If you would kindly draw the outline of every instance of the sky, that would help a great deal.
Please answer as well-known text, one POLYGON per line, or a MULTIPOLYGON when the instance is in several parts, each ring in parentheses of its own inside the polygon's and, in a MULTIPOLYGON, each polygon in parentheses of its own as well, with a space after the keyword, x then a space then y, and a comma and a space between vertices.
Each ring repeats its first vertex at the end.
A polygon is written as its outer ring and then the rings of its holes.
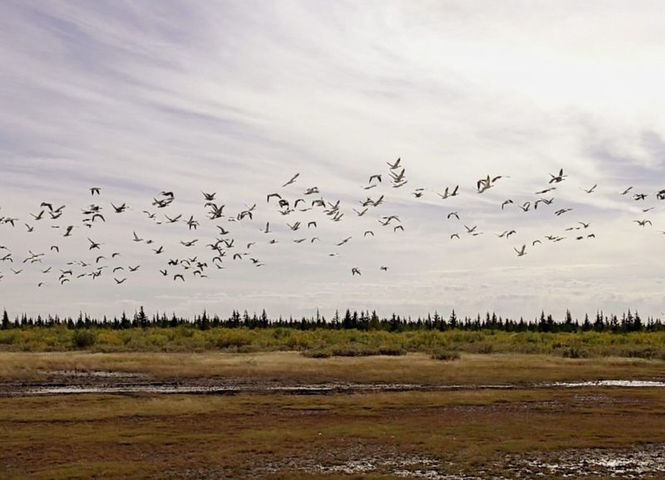
POLYGON ((267 311, 270 316, 330 315, 346 308, 416 316, 435 311, 469 316, 491 310, 505 316, 532 318, 544 310, 562 318, 567 307, 579 319, 585 312, 639 310, 642 315, 665 316, 665 204, 654 193, 665 187, 665 40, 661 2, 417 1, 49 1, 5 0, 0 3, 0 215, 19 219, 14 226, 0 223, 0 258, 10 251, 14 263, 0 262, 0 306, 11 312, 110 315, 138 309, 190 315, 204 310, 227 316, 232 310, 267 311), (335 223, 318 208, 283 216, 265 196, 273 191, 289 199, 339 201, 343 219, 335 223), (170 258, 194 257, 208 261, 207 278, 194 278, 189 270, 184 283, 158 273, 170 258), (218 270, 206 245, 217 237, 220 224, 236 242, 218 270), (554 203, 524 212, 516 204, 534 201, 561 167, 568 176, 550 195, 554 203), (72 261, 109 266, 99 278, 82 277, 60 286, 59 270, 92 271, 72 261), (157 225, 142 212, 196 217, 202 227, 191 232, 185 223, 157 225), (42 201, 67 205, 61 220, 34 220, 42 201), (89 229, 81 223, 81 210, 92 203, 102 206, 106 220, 89 229), (208 220, 202 192, 218 192, 215 201, 225 205, 224 219, 208 220), (408 184, 392 188, 387 163, 401 158, 408 184), (162 210, 150 204, 162 190, 175 192, 174 204, 162 210), (384 203, 359 218, 360 202, 384 194, 384 203), (399 215, 404 232, 379 225, 381 215, 399 215), (487 176, 504 176, 482 195, 476 191, 476 181, 487 176), (132 231, 166 249, 157 256, 145 242, 132 242, 132 231), (460 196, 443 200, 436 193, 460 184, 460 196), (256 203, 253 220, 229 221, 256 203), (382 174, 381 185, 364 191, 371 174, 382 174), (21 263, 30 252, 43 254, 42 263, 21 263), (110 203, 130 205, 126 213, 114 214, 110 203), (76 225, 71 239, 55 226, 76 225), (103 244, 100 251, 89 251, 88 237, 103 244), (506 240, 496 235, 513 228, 518 232, 506 240), (315 185, 322 193, 305 197, 304 191, 315 185), (467 235, 464 225, 477 226, 478 236, 467 235), (90 186, 101 186, 101 196, 90 196, 90 186), (546 240, 545 235, 566 236, 560 243, 546 240), (298 221, 304 226, 293 232, 285 224, 298 221), (301 174, 291 186, 281 186, 296 173, 301 174), (524 245, 528 254, 518 257, 514 249, 524 245), (647 193, 646 200, 634 200, 632 193, 647 193), (648 219, 653 225, 637 226, 635 220, 648 219), (553 213, 562 207, 574 210, 558 216, 553 213), (587 222, 587 230, 565 230, 587 222), (179 244, 199 238, 194 248, 179 244), (267 221, 273 233, 261 233, 267 221), (461 220, 446 216, 456 210, 461 220), (134 274, 127 266, 142 265, 134 274), (313 219, 318 228, 304 228, 313 219))

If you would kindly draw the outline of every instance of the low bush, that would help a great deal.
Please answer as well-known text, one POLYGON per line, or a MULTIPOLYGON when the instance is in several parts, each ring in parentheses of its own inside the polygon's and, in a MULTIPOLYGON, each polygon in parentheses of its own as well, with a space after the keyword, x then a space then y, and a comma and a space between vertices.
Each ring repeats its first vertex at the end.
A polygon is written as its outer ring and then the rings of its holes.
POLYGON ((76 349, 85 349, 91 347, 95 344, 96 340, 95 333, 89 330, 74 330, 72 337, 72 346, 76 349))
POLYGON ((460 359, 461 357, 460 353, 456 351, 443 350, 439 350, 431 353, 431 357, 432 359, 444 361, 452 361, 460 359))

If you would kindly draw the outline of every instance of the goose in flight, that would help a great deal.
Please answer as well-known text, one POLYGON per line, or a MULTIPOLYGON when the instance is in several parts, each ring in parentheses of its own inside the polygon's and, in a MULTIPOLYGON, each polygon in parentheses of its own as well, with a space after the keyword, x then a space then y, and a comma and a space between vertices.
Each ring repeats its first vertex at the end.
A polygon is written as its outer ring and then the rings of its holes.
POLYGON ((633 186, 631 186, 627 188, 622 192, 621 191, 621 195, 627 195, 633 188, 633 186))
POLYGON ((136 242, 140 242, 144 240, 138 236, 134 230, 133 235, 133 241, 136 242))
POLYGON ((112 207, 115 211, 115 213, 121 213, 125 212, 128 207, 127 207, 126 203, 121 204, 123 205, 117 206, 112 203, 111 204, 112 207))
POLYGON ((504 177, 502 176, 497 176, 492 178, 489 174, 486 178, 482 178, 477 181, 477 187, 478 193, 482 193, 491 188, 495 185, 495 182, 504 177))
POLYGON ((90 243, 89 250, 98 249, 100 249, 101 243, 96 242, 88 238, 88 239, 90 243))
POLYGON ((401 221, 397 215, 390 215, 388 216, 382 216, 381 218, 387 223, 383 224, 386 225, 392 221, 393 220, 398 221, 396 222, 401 222, 401 221))
POLYGON ((114 277, 115 282, 119 285, 125 282, 127 279, 126 277, 122 279, 118 279, 114 277))
POLYGON ((372 237, 374 236, 374 232, 370 230, 368 230, 364 232, 364 237, 368 236, 366 235, 371 235, 372 237))
POLYGON ((204 196, 204 200, 209 202, 214 201, 216 194, 216 192, 210 193, 202 192, 203 196, 204 196))
POLYGON ((450 239, 452 240, 454 238, 460 239, 460 238, 459 234, 455 233, 454 233, 450 235, 450 239))
POLYGON ((284 184, 283 183, 282 188, 294 183, 298 177, 299 177, 300 173, 296 173, 295 175, 284 184))
POLYGON ((318 187, 314 186, 314 187, 307 188, 305 192, 304 191, 304 195, 309 195, 316 194, 320 193, 318 187))
POLYGON ((388 267, 386 266, 382 266, 381 265, 380 270, 388 272, 386 271, 388 271, 388 267))
POLYGON ((652 226, 652 222, 650 220, 646 219, 643 220, 633 220, 633 222, 637 223, 639 226, 644 227, 645 227, 647 223, 652 226))
POLYGON ((641 194, 634 194, 633 198, 637 201, 643 200, 649 195, 647 194, 639 193, 641 194))
POLYGON ((597 187, 597 184, 594 184, 591 188, 587 189, 582 188, 582 190, 589 194, 593 193, 597 187))
POLYGON ((564 172, 563 168, 561 168, 558 174, 559 175, 556 175, 550 174, 551 179, 549 181, 550 184, 555 183, 559 183, 563 181, 567 176, 564 172))
POLYGON ((400 164, 401 158, 398 158, 393 165, 389 162, 386 162, 391 170, 394 170, 400 167, 400 164))
POLYGON ((198 239, 193 239, 195 240, 187 241, 180 241, 181 244, 186 247, 191 247, 195 245, 198 241, 198 239))
POLYGON ((403 168, 400 173, 397 174, 393 172, 389 172, 392 178, 394 183, 397 184, 402 182, 406 179, 404 179, 405 173, 405 169, 403 168))
POLYGON ((350 236, 341 241, 342 242, 337 243, 337 246, 341 246, 347 243, 352 237, 350 236))
POLYGON ((505 200, 501 205, 501 209, 504 210, 504 207, 510 204, 512 204, 514 203, 513 200, 509 199, 507 200, 505 200))
MULTIPOLYGON (((210 209, 209 214, 209 218, 212 220, 223 217, 223 210, 225 206, 225 205, 218 206, 212 203, 209 205, 210 209)), ((249 214, 251 219, 251 211, 249 214)), ((242 212, 240 213, 244 213, 246 212, 242 212)), ((244 215, 241 216, 244 217, 244 215)))
POLYGON ((458 221, 460 219, 458 213, 459 212, 454 211, 452 212, 451 212, 447 215, 447 219, 449 219, 454 216, 458 221))
POLYGON ((361 273, 360 271, 357 267, 353 267, 352 270, 352 276, 357 275, 359 275, 360 277, 361 273))
POLYGON ((267 198, 267 203, 270 203, 270 199, 273 198, 273 197, 279 199, 277 200, 282 200, 282 198, 280 194, 278 193, 271 193, 269 194, 268 194, 266 198, 267 198))
POLYGON ((573 210, 571 209, 573 208, 564 208, 566 209, 561 209, 556 211, 555 214, 557 216, 559 216, 566 213, 573 210))
POLYGON ((188 228, 189 230, 193 229, 196 230, 200 224, 199 223, 199 222, 195 220, 193 216, 190 215, 190 217, 187 221, 188 228))
POLYGON ((537 211, 538 205, 539 203, 543 203, 546 205, 550 205, 553 203, 554 199, 555 198, 547 199, 543 198, 539 198, 534 204, 534 209, 536 209, 537 211))
POLYGON ((523 245, 520 250, 519 250, 515 248, 514 249, 518 256, 519 257, 526 255, 526 245, 523 245))
POLYGON ((554 187, 550 187, 534 193, 537 195, 540 195, 548 193, 548 192, 556 190, 556 187, 552 186, 554 187))
POLYGON ((371 175, 369 178, 368 184, 371 184, 373 180, 375 180, 379 182, 382 182, 382 176, 379 174, 373 174, 375 175, 371 175))
POLYGON ((132 272, 136 272, 140 267, 140 265, 138 265, 134 267, 130 266, 128 266, 129 271, 132 272))
POLYGON ((176 274, 173 276, 173 280, 175 281, 179 278, 183 283, 185 281, 184 276, 181 274, 176 274))
POLYGON ((437 193, 444 200, 450 197, 453 197, 458 195, 459 185, 457 185, 453 190, 449 190, 449 187, 446 187, 443 194, 437 193))
POLYGON ((469 234, 474 233, 476 231, 477 227, 477 225, 472 227, 470 227, 466 225, 464 225, 465 228, 469 234))
POLYGON ((101 188, 99 187, 92 187, 88 190, 90 190, 91 196, 98 195, 100 195, 100 192, 101 188))

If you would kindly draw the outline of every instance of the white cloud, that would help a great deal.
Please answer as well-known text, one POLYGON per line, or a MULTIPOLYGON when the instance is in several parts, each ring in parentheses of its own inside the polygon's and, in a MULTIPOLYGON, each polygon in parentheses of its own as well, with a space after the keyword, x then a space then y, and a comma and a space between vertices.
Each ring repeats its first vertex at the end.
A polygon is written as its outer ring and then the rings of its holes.
POLYGON ((6 2, 0 5, 2 75, 0 79, 0 215, 21 217, 16 230, 1 224, 2 239, 21 261, 28 248, 44 251, 54 242, 63 245, 62 256, 48 255, 58 268, 73 259, 89 260, 87 234, 122 252, 122 263, 144 265, 121 289, 107 275, 58 288, 56 275, 39 291, 35 286, 42 277, 35 265, 16 277, 2 264, 2 303, 12 311, 76 313, 81 306, 93 313, 116 313, 121 306, 143 303, 149 310, 186 312, 204 307, 224 314, 235 308, 297 315, 351 306, 418 315, 435 308, 469 314, 496 308, 502 314, 530 317, 545 309, 557 312, 565 304, 577 310, 640 308, 644 313, 660 314, 665 306, 657 284, 665 220, 653 193, 662 186, 665 122, 660 91, 665 76, 658 2, 475 2, 185 2, 6 2), (258 241, 250 251, 267 264, 262 268, 228 258, 225 270, 209 269, 210 279, 177 284, 157 272, 169 257, 193 255, 210 260, 205 246, 218 230, 205 220, 200 191, 217 191, 229 215, 257 202, 256 221, 230 225, 238 245, 258 241), (297 185, 287 190, 292 199, 314 184, 330 202, 341 198, 344 221, 334 224, 318 211, 299 215, 298 220, 318 219, 321 244, 292 244, 301 234, 286 230, 283 218, 264 199, 295 172, 302 172, 297 185), (90 232, 82 227, 66 243, 57 231, 39 222, 36 234, 27 234, 23 225, 44 199, 67 204, 65 222, 80 226, 80 209, 92 201, 85 189, 95 183, 103 187, 102 203, 109 221, 90 232), (161 189, 175 190, 178 199, 169 212, 195 215, 204 225, 194 234, 184 224, 152 226, 141 212, 161 189), (555 193, 554 205, 524 214, 514 206, 502 212, 498 205, 507 198, 533 202, 552 174, 563 166, 570 176, 555 193), (562 234, 578 221, 590 222, 597 239, 528 247, 528 256, 517 259, 512 249, 548 234, 562 234), (371 173, 386 172, 385 161, 402 156, 410 183, 401 192, 387 186, 365 192, 362 187, 371 173), (371 217, 356 218, 351 208, 382 191, 387 203, 371 217), (476 179, 489 174, 510 175, 482 197, 473 191, 476 179), (165 256, 155 256, 148 247, 131 242, 132 229, 168 247, 165 256), (400 215, 407 231, 396 233, 377 224, 375 216, 392 213, 400 215), (463 223, 477 225, 484 235, 451 242, 449 234, 464 232, 463 223), (630 184, 651 195, 642 203, 617 194, 630 184), (434 192, 459 183, 463 195, 443 202, 434 192), (270 220, 280 244, 268 245, 259 230, 270 220), (121 216, 109 213, 109 202, 128 202, 133 209, 121 216), (512 227, 519 231, 509 242, 495 234, 512 227), (631 220, 650 217, 655 226, 640 229, 631 220), (198 247, 187 250, 178 241, 201 237, 198 247), (426 188, 426 197, 418 201, 410 194, 416 186, 426 188), (444 219, 450 210, 459 210, 461 222, 444 219), (556 218, 554 209, 572 206, 574 211, 556 218), (580 189, 598 183, 598 190, 590 196, 580 189), (350 277, 351 267, 358 265, 364 276, 350 277), (376 232, 374 239, 362 237, 367 228, 376 232), (334 247, 349 234, 349 245, 334 247))

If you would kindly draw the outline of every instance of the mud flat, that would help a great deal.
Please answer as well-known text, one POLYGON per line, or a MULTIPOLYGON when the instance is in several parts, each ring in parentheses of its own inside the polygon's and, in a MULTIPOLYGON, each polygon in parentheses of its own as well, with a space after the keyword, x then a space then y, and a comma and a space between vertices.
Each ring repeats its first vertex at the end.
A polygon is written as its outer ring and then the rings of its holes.
POLYGON ((370 383, 332 382, 303 384, 290 381, 277 382, 260 381, 250 378, 193 378, 175 379, 166 381, 153 378, 145 374, 116 371, 91 371, 58 370, 39 372, 47 381, 0 382, 0 396, 64 395, 75 394, 182 394, 205 395, 267 394, 322 395, 391 392, 443 391, 474 390, 556 389, 631 388, 665 388, 665 380, 605 380, 562 382, 547 382, 528 384, 459 384, 370 383))
POLYGON ((78 354, 34 355, 0 353, 0 473, 2 479, 49 479, 126 478, 312 480, 369 479, 479 480, 552 479, 665 479, 665 362, 638 360, 567 360, 559 358, 491 355, 465 356, 453 362, 436 361, 419 354, 399 358, 309 359, 296 354, 274 353, 254 355, 194 355, 78 354))

